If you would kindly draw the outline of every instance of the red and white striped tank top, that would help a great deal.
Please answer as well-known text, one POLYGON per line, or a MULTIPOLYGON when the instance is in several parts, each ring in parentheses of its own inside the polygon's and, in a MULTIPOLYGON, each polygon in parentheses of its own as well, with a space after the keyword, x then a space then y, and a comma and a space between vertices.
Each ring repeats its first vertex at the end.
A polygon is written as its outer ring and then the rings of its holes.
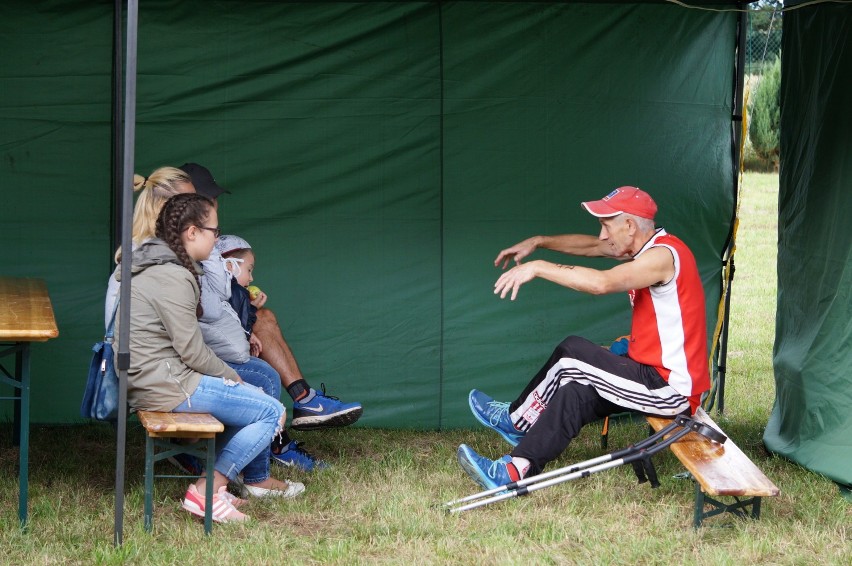
POLYGON ((638 257, 652 247, 664 247, 670 250, 674 259, 674 276, 670 281, 647 288, 630 291, 629 295, 633 309, 631 340, 628 347, 628 356, 637 362, 654 367, 672 388, 689 399, 693 413, 700 404, 701 394, 710 389, 708 361, 705 298, 701 281, 694 256, 687 246, 679 239, 660 228, 652 238, 634 257, 638 257))

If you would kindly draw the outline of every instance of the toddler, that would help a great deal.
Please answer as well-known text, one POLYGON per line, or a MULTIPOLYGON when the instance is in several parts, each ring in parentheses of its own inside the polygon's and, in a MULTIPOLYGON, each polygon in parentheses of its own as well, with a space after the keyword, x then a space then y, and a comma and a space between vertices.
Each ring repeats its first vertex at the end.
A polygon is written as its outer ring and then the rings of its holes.
MULTIPOLYGON (((256 259, 253 250, 247 241, 235 235, 223 235, 216 242, 216 252, 227 275, 229 290, 228 304, 238 319, 248 339, 251 356, 262 356, 263 344, 252 332, 252 327, 257 317, 257 309, 262 308, 267 299, 267 295, 256 287, 251 286, 256 259)), ((286 431, 282 430, 272 443, 272 460, 286 467, 294 466, 309 472, 316 468, 327 468, 327 463, 317 460, 300 446, 304 443, 290 439, 286 431)), ((298 423, 298 411, 303 404, 313 401, 326 398, 315 391, 302 379, 288 385, 286 376, 281 373, 281 378, 292 398, 296 389, 302 391, 302 396, 298 401, 294 396, 294 425, 298 423)), ((343 407, 350 410, 349 405, 356 409, 359 417, 361 409, 360 404, 344 404, 337 402, 343 407)))

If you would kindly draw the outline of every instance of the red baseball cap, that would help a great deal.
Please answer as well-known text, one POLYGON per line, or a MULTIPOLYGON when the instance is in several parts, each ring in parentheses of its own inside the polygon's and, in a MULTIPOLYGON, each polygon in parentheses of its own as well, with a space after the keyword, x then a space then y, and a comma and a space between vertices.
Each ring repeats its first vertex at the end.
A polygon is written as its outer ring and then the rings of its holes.
POLYGON ((657 205, 649 194, 636 187, 624 186, 616 189, 600 200, 584 202, 580 203, 588 212, 597 217, 611 217, 625 213, 652 220, 657 212, 657 205))

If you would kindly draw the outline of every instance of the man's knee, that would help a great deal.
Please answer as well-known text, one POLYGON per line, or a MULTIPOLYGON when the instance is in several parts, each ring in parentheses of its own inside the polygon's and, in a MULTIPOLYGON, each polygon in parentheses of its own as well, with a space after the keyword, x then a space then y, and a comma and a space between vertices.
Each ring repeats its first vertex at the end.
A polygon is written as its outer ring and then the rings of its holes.
MULTIPOLYGON (((595 346, 593 343, 586 339, 579 336, 571 335, 564 339, 557 347, 559 351, 571 354, 576 354, 584 351, 588 349, 590 345, 595 346)), ((573 355, 570 357, 578 357, 573 355)))

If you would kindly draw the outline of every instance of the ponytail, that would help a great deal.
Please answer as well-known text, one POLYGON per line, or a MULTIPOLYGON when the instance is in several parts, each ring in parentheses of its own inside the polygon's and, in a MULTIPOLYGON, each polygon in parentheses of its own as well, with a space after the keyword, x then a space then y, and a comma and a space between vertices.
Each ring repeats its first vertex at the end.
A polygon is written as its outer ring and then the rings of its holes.
MULTIPOLYGON (((191 180, 188 174, 181 170, 173 167, 160 167, 154 171, 147 177, 135 174, 133 178, 133 191, 139 193, 134 209, 132 224, 132 241, 134 245, 138 245, 155 235, 155 225, 156 219, 163 205, 170 197, 179 194, 186 184, 191 184, 191 180)), ((121 249, 119 248, 115 255, 115 262, 119 263, 121 259, 121 249)))
POLYGON ((149 177, 144 177, 138 174, 134 174, 133 181, 133 191, 137 192, 145 189, 148 183, 149 177))

